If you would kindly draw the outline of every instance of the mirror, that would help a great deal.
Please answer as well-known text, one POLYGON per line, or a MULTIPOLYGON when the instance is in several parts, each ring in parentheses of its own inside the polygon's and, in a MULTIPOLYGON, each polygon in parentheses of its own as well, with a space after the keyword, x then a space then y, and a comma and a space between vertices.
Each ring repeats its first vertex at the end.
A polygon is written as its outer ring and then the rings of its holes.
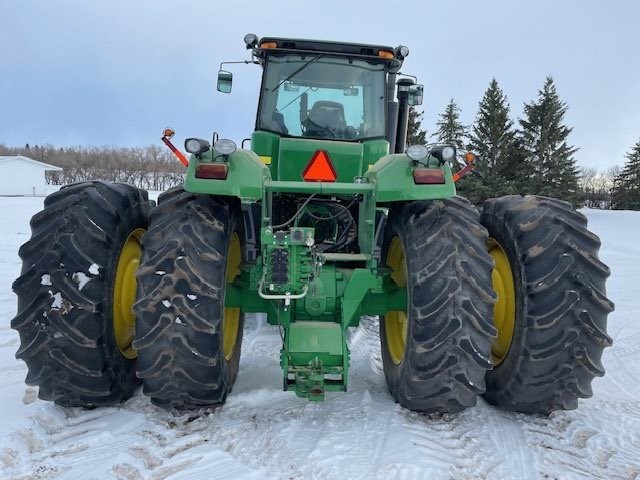
POLYGON ((411 106, 415 106, 423 104, 423 85, 419 84, 414 85, 410 85, 408 89, 408 104, 411 106))
POLYGON ((224 93, 230 93, 232 89, 232 82, 233 76, 231 72, 221 70, 218 72, 217 87, 217 91, 224 93))
POLYGON ((299 90, 299 85, 296 84, 292 82, 285 82, 284 85, 284 90, 288 92, 298 92, 299 90))
POLYGON ((350 87, 346 89, 344 89, 343 94, 345 96, 357 96, 359 95, 359 91, 358 88, 354 87, 350 87))

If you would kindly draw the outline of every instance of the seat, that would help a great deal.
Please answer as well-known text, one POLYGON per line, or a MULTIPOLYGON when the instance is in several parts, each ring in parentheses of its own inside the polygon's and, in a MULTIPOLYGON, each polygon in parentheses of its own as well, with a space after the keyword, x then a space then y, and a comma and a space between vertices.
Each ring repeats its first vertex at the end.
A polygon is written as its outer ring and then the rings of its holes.
POLYGON ((343 104, 337 102, 320 100, 315 102, 310 111, 308 117, 312 123, 320 127, 329 129, 332 131, 343 131, 346 127, 346 123, 343 104))

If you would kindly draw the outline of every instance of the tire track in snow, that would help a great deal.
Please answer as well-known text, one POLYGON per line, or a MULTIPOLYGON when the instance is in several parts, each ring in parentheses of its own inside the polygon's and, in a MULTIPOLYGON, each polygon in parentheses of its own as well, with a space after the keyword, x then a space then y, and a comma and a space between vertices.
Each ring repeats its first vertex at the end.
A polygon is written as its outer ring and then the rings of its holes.
POLYGON ((421 460, 421 469, 428 471, 436 466, 438 472, 432 478, 480 479, 489 478, 502 478, 501 469, 502 461, 496 454, 496 450, 490 439, 480 433, 478 427, 482 425, 482 417, 467 411, 458 414, 432 415, 424 415, 403 410, 404 424, 405 430, 411 437, 411 441, 416 447, 418 456, 421 460))
POLYGON ((37 401, 32 428, 18 431, 12 450, 0 451, 0 460, 5 466, 6 479, 75 479, 85 470, 119 479, 170 480, 185 478, 310 479, 341 478, 390 480, 394 479, 583 478, 587 475, 597 478, 628 479, 640 478, 638 461, 640 422, 640 405, 625 394, 615 401, 588 400, 575 412, 561 412, 548 418, 509 413, 492 408, 480 399, 478 406, 454 416, 424 416, 396 406, 387 391, 381 366, 377 318, 368 318, 351 334, 352 373, 349 392, 329 394, 323 404, 310 403, 279 389, 280 369, 278 365, 279 337, 276 329, 247 323, 246 344, 237 386, 225 406, 214 411, 205 410, 177 416, 150 405, 146 397, 136 397, 120 408, 92 410, 62 409, 37 401))
POLYGON ((376 477, 382 479, 393 478, 483 478, 490 475, 500 463, 490 452, 490 444, 473 432, 473 423, 468 422, 469 412, 457 415, 433 415, 429 416, 409 411, 390 402, 394 402, 387 391, 382 365, 379 334, 379 325, 377 317, 363 317, 360 326, 352 337, 350 347, 352 351, 354 373, 351 379, 361 379, 356 384, 378 394, 381 398, 379 404, 380 415, 386 416, 389 420, 383 430, 392 432, 389 439, 381 442, 381 448, 390 454, 387 456, 376 453, 378 471, 376 477), (394 457, 404 458, 402 462, 394 461, 394 457), (365 359, 361 364, 357 363, 360 359, 365 359), (369 371, 362 371, 366 365, 369 371))
POLYGON ((563 472, 564 478, 573 478, 634 479, 640 477, 640 460, 637 456, 640 452, 640 421, 634 420, 635 426, 630 429, 629 418, 625 413, 616 412, 611 409, 612 404, 606 403, 608 414, 604 418, 595 406, 582 404, 580 410, 567 412, 556 412, 547 417, 527 417, 526 429, 530 448, 536 451, 541 461, 540 474, 546 478, 556 478, 559 472, 563 472))
POLYGON ((92 426, 84 426, 83 423, 108 415, 108 412, 97 410, 87 414, 88 420, 77 421, 72 409, 61 409, 47 404, 37 409, 30 417, 34 426, 18 430, 15 434, 16 441, 12 445, 15 449, 5 449, 0 456, 5 458, 12 457, 10 462, 3 461, 8 478, 28 480, 58 478, 71 470, 73 464, 77 464, 76 456, 85 455, 91 459, 90 449, 97 447, 100 435, 95 435, 92 430, 92 426), (84 442, 82 437, 89 440, 84 442))
POLYGON ((186 415, 176 417, 149 404, 147 398, 137 397, 126 404, 131 416, 136 418, 132 425, 127 425, 128 432, 117 432, 123 425, 109 428, 109 419, 115 414, 114 409, 104 409, 89 411, 79 409, 43 408, 31 417, 35 426, 17 432, 16 436, 22 444, 17 451, 6 449, 0 452, 0 459, 5 466, 5 472, 13 479, 65 478, 78 479, 77 469, 100 472, 100 465, 113 476, 119 479, 163 480, 167 478, 180 478, 180 473, 191 475, 192 469, 206 456, 207 470, 215 463, 217 470, 216 477, 221 479, 250 478, 253 472, 222 451, 207 446, 214 436, 210 418, 212 413, 203 411, 195 413, 195 418, 186 415), (114 452, 120 457, 126 456, 127 460, 113 463, 114 452), (105 432, 114 429, 114 434, 105 432))

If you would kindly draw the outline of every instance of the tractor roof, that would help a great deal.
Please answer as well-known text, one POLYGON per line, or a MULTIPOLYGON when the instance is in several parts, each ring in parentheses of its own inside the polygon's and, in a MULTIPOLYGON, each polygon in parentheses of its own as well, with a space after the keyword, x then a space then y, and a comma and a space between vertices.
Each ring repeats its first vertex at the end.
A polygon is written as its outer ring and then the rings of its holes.
POLYGON ((329 41, 305 39, 297 39, 274 37, 262 37, 254 48, 254 54, 262 58, 268 54, 272 53, 285 52, 289 53, 298 52, 304 52, 323 53, 332 55, 355 56, 367 59, 388 62, 396 69, 400 68, 403 61, 403 56, 399 55, 396 48, 388 46, 364 44, 329 41))

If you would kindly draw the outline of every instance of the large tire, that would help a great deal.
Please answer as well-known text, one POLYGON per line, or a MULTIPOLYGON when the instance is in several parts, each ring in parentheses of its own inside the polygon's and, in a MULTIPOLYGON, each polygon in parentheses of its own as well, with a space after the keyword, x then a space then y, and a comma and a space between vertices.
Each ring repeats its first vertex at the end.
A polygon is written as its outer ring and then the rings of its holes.
POLYGON ((604 348, 613 343, 606 331, 607 316, 614 308, 612 302, 606 298, 605 281, 611 271, 597 258, 600 242, 597 236, 586 229, 587 221, 585 216, 577 212, 566 202, 548 198, 529 196, 506 196, 485 202, 481 219, 489 234, 503 249, 511 266, 515 295, 515 314, 510 346, 504 358, 486 377, 487 389, 485 397, 490 403, 512 411, 546 413, 559 409, 575 409, 579 399, 592 396, 591 383, 594 377, 604 375, 601 357, 604 348))
POLYGON ((14 282, 13 288, 18 297, 18 313, 10 325, 20 333, 21 345, 15 357, 25 360, 28 367, 26 384, 39 386, 39 398, 53 401, 59 405, 92 407, 116 404, 132 396, 139 383, 135 373, 135 359, 126 358, 121 352, 114 334, 113 311, 116 269, 123 246, 133 233, 147 227, 149 207, 147 193, 129 185, 88 182, 65 187, 45 199, 45 208, 31 219, 32 237, 18 251, 23 263, 21 276, 14 282))
POLYGON ((138 284, 137 300, 134 307, 137 318, 134 346, 139 352, 138 376, 143 379, 143 391, 156 405, 181 409, 205 407, 223 403, 231 390, 237 376, 242 336, 243 318, 241 314, 238 320, 236 340, 228 354, 224 353, 224 301, 227 276, 227 258, 234 234, 241 240, 241 220, 235 207, 220 199, 205 195, 195 195, 176 188, 160 196, 158 206, 151 211, 149 229, 142 239, 143 255, 137 276, 138 284))
POLYGON ((485 390, 484 379, 486 371, 492 367, 490 349, 496 332, 491 320, 491 316, 495 295, 490 282, 493 263, 485 248, 487 232, 480 224, 478 211, 463 198, 457 197, 452 199, 429 202, 416 202, 392 208, 383 251, 383 263, 391 264, 393 238, 398 238, 402 245, 406 262, 397 270, 406 269, 406 283, 408 291, 408 323, 403 355, 397 364, 389 347, 387 323, 391 329, 392 315, 388 314, 380 319, 380 332, 384 372, 389 389, 395 401, 412 410, 433 413, 447 413, 456 412, 476 404, 478 394, 485 390))

